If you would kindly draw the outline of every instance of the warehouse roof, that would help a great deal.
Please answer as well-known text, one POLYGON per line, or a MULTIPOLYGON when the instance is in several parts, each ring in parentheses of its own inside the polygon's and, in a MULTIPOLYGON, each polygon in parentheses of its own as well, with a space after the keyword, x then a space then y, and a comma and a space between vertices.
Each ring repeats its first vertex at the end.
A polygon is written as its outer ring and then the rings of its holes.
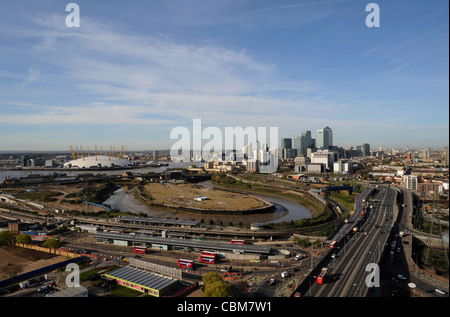
POLYGON ((158 275, 135 268, 127 266, 128 267, 123 267, 110 272, 104 275, 111 278, 118 279, 134 284, 155 290, 161 290, 174 283, 178 280, 158 275))
POLYGON ((191 239, 167 238, 149 236, 122 234, 99 232, 97 232, 90 235, 96 238, 118 240, 135 242, 150 243, 170 245, 198 248, 209 249, 219 251, 219 250, 226 251, 241 251, 251 253, 269 254, 272 248, 268 246, 260 246, 247 244, 243 245, 216 242, 212 241, 195 240, 191 239))

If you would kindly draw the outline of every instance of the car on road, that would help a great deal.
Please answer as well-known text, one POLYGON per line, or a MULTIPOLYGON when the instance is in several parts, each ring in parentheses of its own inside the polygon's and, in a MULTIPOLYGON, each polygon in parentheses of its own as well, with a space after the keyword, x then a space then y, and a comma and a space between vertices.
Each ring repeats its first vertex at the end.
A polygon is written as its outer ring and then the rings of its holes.
POLYGON ((53 290, 49 291, 49 292, 45 294, 45 297, 49 297, 48 296, 57 292, 57 290, 53 290))
POLYGON ((447 295, 447 292, 441 289, 435 289, 435 293, 436 292, 442 295, 447 295))
POLYGON ((397 277, 402 280, 406 280, 406 277, 401 274, 397 274, 399 275, 397 277))
POLYGON ((37 292, 41 292, 46 290, 51 287, 48 287, 50 286, 45 285, 41 287, 37 290, 37 292))

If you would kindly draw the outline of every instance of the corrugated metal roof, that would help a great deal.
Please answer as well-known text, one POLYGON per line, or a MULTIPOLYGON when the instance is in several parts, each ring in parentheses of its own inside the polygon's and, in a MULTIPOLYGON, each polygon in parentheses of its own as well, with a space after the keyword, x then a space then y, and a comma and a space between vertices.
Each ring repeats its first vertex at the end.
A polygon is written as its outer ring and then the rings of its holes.
POLYGON ((189 247, 217 250, 233 251, 236 250, 251 253, 269 254, 271 249, 269 246, 261 246, 245 244, 246 245, 240 245, 228 243, 222 243, 210 241, 195 240, 189 239, 166 238, 146 236, 139 235, 119 234, 111 233, 97 232, 90 235, 96 238, 122 240, 127 241, 138 242, 151 243, 189 247))
POLYGON ((158 275, 135 268, 127 266, 128 267, 123 267, 113 271, 106 274, 105 275, 112 278, 119 279, 126 281, 133 284, 137 284, 144 287, 156 290, 161 290, 174 283, 178 280, 158 275))

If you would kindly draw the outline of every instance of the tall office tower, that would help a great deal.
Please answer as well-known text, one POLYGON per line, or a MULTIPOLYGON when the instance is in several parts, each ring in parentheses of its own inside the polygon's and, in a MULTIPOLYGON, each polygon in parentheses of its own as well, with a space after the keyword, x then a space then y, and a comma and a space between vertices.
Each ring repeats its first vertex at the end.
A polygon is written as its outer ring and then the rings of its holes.
POLYGON ((297 156, 302 155, 302 147, 301 136, 294 136, 293 141, 293 143, 292 148, 296 150, 297 156))
POLYGON ((365 157, 370 156, 370 145, 366 143, 365 142, 362 146, 362 156, 365 157))
POLYGON ((322 149, 329 149, 333 144, 333 142, 332 129, 327 126, 323 129, 317 130, 317 135, 318 133, 317 140, 317 148, 322 149))
POLYGON ((292 139, 290 138, 285 138, 281 139, 282 148, 281 151, 281 159, 293 159, 297 155, 297 151, 296 150, 292 148, 292 139))
POLYGON ((290 138, 283 138, 281 139, 282 149, 292 149, 292 139, 290 138))
POLYGON ((297 153, 297 155, 301 155, 306 156, 307 154, 307 149, 310 148, 310 149, 314 148, 315 144, 315 140, 311 138, 311 131, 303 131, 300 138, 300 152, 297 153))

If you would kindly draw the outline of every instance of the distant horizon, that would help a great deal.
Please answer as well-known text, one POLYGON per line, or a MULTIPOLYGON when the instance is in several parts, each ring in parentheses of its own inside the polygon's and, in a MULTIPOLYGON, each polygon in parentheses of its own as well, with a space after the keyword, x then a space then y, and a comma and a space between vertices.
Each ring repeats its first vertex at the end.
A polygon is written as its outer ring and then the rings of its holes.
MULTIPOLYGON (((54 150, 0 150, 1 155, 2 154, 28 153, 66 153, 71 154, 69 147, 68 149, 54 150)), ((151 149, 128 149, 123 153, 134 152, 146 152, 161 151, 165 151, 170 152, 170 148, 155 149, 149 148, 151 149)), ((394 150, 392 149, 403 151, 407 145, 397 147, 382 147, 383 151, 390 150, 394 150)), ((424 150, 430 148, 428 147, 413 147, 408 145, 409 151, 424 150)), ((431 149, 433 151, 443 151, 447 145, 440 147, 430 147, 431 149)), ((373 149, 371 145, 371 152, 375 152, 378 151, 379 147, 374 147, 373 149)), ((351 147, 356 148, 357 144, 353 146, 344 147, 342 146, 337 146, 345 149, 351 147)), ((94 151, 90 150, 90 156, 96 155, 94 151)), ((120 150, 115 150, 114 153, 120 153, 120 150)), ((83 153, 87 153, 87 149, 83 149, 83 153)), ((227 149, 224 151, 230 151, 233 149, 227 149)), ((103 153, 104 156, 108 154, 103 153)), ((101 155, 98 152, 97 155, 101 155)), ((107 152, 109 153, 109 149, 107 152)))
POLYGON ((398 1, 375 0, 380 9, 380 26, 370 27, 366 24, 368 0, 250 0, 242 1, 214 0, 116 1, 112 3, 102 1, 78 0, 80 26, 68 23, 67 3, 56 0, 36 1, 2 1, 0 18, 0 151, 54 151, 78 144, 127 144, 129 149, 148 148, 163 149, 171 147, 170 130, 180 126, 190 129, 194 118, 201 118, 203 127, 279 127, 279 137, 294 137, 308 130, 314 133, 327 126, 333 129, 334 143, 344 148, 369 143, 371 148, 442 147, 449 144, 449 2, 439 0, 398 1))

